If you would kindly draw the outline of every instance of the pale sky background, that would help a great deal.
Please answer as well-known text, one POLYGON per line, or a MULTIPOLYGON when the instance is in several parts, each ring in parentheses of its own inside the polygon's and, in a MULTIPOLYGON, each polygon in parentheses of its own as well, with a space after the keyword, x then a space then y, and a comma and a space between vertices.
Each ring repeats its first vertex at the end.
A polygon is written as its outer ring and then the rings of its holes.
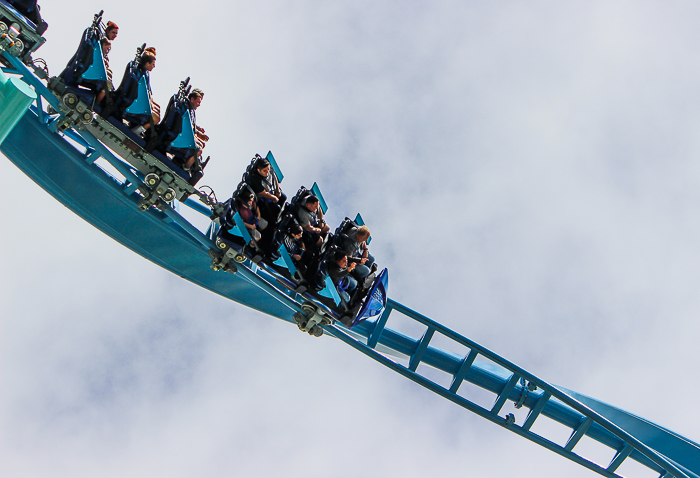
MULTIPOLYGON (((100 8, 121 27, 110 57, 116 80, 143 41, 159 50, 152 78, 154 96, 164 106, 186 75, 206 93, 197 119, 212 137, 206 151, 213 157, 201 184, 211 185, 222 199, 231 193, 252 155, 272 150, 286 175, 283 186, 291 197, 299 186, 319 182, 329 204, 332 224, 360 211, 373 232, 372 249, 380 264, 390 269, 390 296, 484 345, 545 380, 606 401, 698 441, 700 420, 693 404, 700 390, 697 380, 700 298, 700 107, 698 2, 592 1, 583 2, 361 1, 157 2, 124 0, 107 4, 86 0, 42 3, 48 42, 39 52, 56 76, 77 47, 79 36, 100 8)), ((106 237, 46 194, 5 159, 0 164, 2 240, 0 254, 0 475, 4 477, 229 477, 404 477, 447 476, 590 477, 594 474, 427 391, 331 338, 312 339, 292 326, 213 295, 161 269, 106 237)))

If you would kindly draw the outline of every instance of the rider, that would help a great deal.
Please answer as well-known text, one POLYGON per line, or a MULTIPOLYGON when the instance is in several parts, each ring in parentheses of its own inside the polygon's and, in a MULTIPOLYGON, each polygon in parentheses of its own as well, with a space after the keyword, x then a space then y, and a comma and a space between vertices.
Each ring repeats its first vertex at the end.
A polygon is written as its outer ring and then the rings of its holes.
POLYGON ((364 225, 357 227, 352 227, 347 234, 341 236, 341 246, 348 257, 356 258, 360 259, 360 263, 356 266, 354 274, 357 278, 362 279, 366 277, 372 272, 376 271, 377 267, 374 263, 375 259, 369 252, 367 242, 371 235, 369 228, 364 225))
POLYGON ((105 49, 105 43, 101 42, 106 38, 110 42, 117 38, 118 30, 118 26, 113 22, 109 21, 104 33, 101 28, 101 15, 96 15, 92 25, 83 32, 80 43, 76 52, 68 62, 65 68, 59 76, 62 78, 66 86, 73 87, 83 86, 89 90, 97 92, 103 89, 103 79, 86 79, 82 76, 93 66, 94 59, 93 52, 99 41, 102 49, 105 67, 108 69, 108 60, 104 53, 105 49))
POLYGON ((298 224, 292 223, 287 231, 284 235, 283 240, 284 246, 295 263, 301 261, 302 257, 306 250, 305 246, 302 240, 303 230, 298 224))
POLYGON ((253 164, 252 172, 248 175, 247 181, 258 198, 258 204, 264 217, 272 224, 276 223, 286 199, 286 197, 282 192, 274 172, 268 160, 259 156, 253 164))
POLYGON ((175 160, 177 165, 189 172, 190 176, 189 183, 194 186, 203 176, 203 170, 207 163, 202 161, 202 156, 203 150, 209 138, 205 133, 204 129, 200 127, 196 124, 196 116, 195 112, 201 104, 203 99, 204 94, 201 89, 194 89, 188 94, 187 107, 190 113, 190 117, 192 121, 193 131, 197 148, 195 152, 190 156, 185 158, 178 158, 177 155, 175 160))
POLYGON ((252 238, 254 243, 257 243, 261 237, 260 231, 265 229, 267 226, 267 221, 261 217, 255 201, 255 195, 245 188, 240 194, 237 206, 237 210, 244 222, 246 227, 252 238))
POLYGON ((199 150, 199 155, 201 156, 202 151, 206 144, 209 138, 206 134, 204 129, 197 125, 196 116, 195 112, 203 100, 204 93, 201 89, 195 88, 188 94, 189 109, 191 113, 192 123, 194 128, 195 140, 199 150))
POLYGON ((336 287, 340 296, 346 303, 350 303, 351 294, 357 287, 358 283, 351 274, 358 265, 354 262, 349 263, 348 258, 345 252, 341 249, 336 249, 331 252, 326 262, 326 266, 328 273, 336 287))
POLYGON ((306 244, 310 247, 316 248, 321 246, 323 242, 323 234, 330 232, 330 227, 323 221, 323 212, 320 206, 319 199, 314 195, 309 195, 297 210, 297 220, 300 226, 306 231, 305 238, 306 244))
POLYGON ((156 67, 156 50, 152 46, 144 50, 136 60, 129 63, 126 68, 122 82, 115 93, 115 106, 114 117, 128 119, 130 126, 137 134, 141 134, 147 129, 154 120, 153 115, 145 114, 131 114, 126 111, 134 102, 137 98, 139 94, 139 84, 142 78, 145 78, 148 99, 153 109, 152 94, 150 83, 150 72, 156 67))
POLYGON ((114 22, 110 21, 108 21, 105 30, 104 37, 108 39, 109 41, 113 41, 115 40, 117 36, 119 31, 119 27, 114 22))
MULTIPOLYGON (((112 79, 112 71, 109 66, 109 60, 108 55, 111 50, 112 41, 110 40, 108 34, 100 40, 104 61, 105 71, 107 76, 107 80, 104 85, 99 91, 96 97, 96 103, 101 105, 103 101, 112 101, 111 95, 114 90, 112 79)), ((112 37, 116 39, 116 34, 112 37)))

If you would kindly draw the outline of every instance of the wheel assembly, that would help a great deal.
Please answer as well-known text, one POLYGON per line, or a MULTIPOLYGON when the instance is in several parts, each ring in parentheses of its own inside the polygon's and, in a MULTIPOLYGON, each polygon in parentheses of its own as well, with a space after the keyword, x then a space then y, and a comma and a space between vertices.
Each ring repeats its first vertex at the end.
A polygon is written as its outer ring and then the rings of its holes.
POLYGON ((163 199, 167 202, 171 202, 175 197, 175 192, 172 188, 168 188, 166 192, 163 195, 163 199))
POLYGON ((156 185, 160 179, 158 175, 154 173, 149 173, 145 178, 145 182, 148 186, 152 186, 151 187, 156 185))
POLYGON ((246 256, 240 253, 237 253, 234 257, 234 261, 238 263, 242 263, 245 262, 246 258, 246 256))
POLYGON ((64 95, 62 99, 64 105, 72 109, 77 105, 79 101, 77 96, 73 93, 69 92, 64 95))

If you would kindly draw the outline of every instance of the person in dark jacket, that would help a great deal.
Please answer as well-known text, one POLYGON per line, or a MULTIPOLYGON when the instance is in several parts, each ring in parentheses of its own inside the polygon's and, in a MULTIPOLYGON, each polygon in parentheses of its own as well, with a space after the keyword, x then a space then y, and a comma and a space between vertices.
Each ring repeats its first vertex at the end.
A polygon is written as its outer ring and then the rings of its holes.
POLYGON ((266 158, 258 157, 253 164, 253 168, 248 174, 247 181, 257 196, 262 215, 272 224, 276 223, 284 205, 286 198, 281 189, 279 183, 270 163, 266 158))
POLYGON ((354 277, 350 274, 356 268, 356 263, 352 261, 349 265, 348 257, 341 248, 332 252, 326 263, 328 273, 336 287, 340 296, 346 303, 350 302, 351 295, 356 288, 358 284, 354 277))

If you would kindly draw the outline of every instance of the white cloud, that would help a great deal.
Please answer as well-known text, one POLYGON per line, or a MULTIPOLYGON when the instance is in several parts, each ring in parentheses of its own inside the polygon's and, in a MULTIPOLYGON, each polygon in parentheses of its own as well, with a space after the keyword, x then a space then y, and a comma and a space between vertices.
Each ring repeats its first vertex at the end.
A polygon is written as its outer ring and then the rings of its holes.
MULTIPOLYGON (((206 180, 222 198, 231 193, 251 156, 272 149, 283 168, 287 193, 318 180, 330 205, 333 222, 360 211, 373 230, 375 257, 390 269, 392 297, 481 343, 546 380, 625 408, 693 439, 699 423, 675 397, 694 397, 698 299, 698 113, 696 5, 684 2, 597 2, 564 6, 554 2, 471 4, 460 2, 210 2, 206 8, 179 1, 164 3, 126 1, 108 6, 106 16, 122 27, 111 56, 116 76, 144 40, 158 48, 158 66, 152 77, 156 99, 164 105, 186 75, 207 94, 197 118, 211 135, 206 180)), ((5 201, 0 205, 2 223, 0 353, 0 466, 3 476, 316 476, 320 477, 453 475, 590 476, 594 474, 428 393, 330 338, 312 339, 292 327, 200 290, 128 251, 59 205, 6 161, 0 164, 5 201)), ((80 0, 68 9, 52 2, 42 6, 50 27, 41 53, 57 75, 97 6, 80 0)))

